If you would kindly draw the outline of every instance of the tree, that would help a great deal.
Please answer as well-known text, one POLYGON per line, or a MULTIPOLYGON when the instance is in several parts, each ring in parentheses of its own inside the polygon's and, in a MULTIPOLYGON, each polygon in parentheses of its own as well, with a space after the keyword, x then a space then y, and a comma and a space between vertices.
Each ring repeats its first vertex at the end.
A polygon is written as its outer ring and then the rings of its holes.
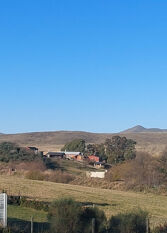
POLYGON ((130 160, 135 158, 136 156, 135 148, 136 142, 130 139, 125 138, 127 137, 113 136, 112 139, 106 139, 105 144, 104 142, 105 147, 105 151, 108 158, 108 162, 111 163, 118 163, 126 160, 130 160))
POLYGON ((96 145, 94 144, 88 144, 86 148, 86 152, 85 150, 86 153, 84 154, 89 155, 94 155, 96 151, 96 145))
POLYGON ((100 159, 100 161, 107 160, 107 157, 105 151, 105 147, 103 143, 101 144, 88 144, 86 148, 85 154, 88 155, 94 155, 99 157, 100 159))
POLYGON ((28 150, 25 149, 27 148, 22 148, 18 147, 18 145, 14 143, 8 142, 2 142, 4 143, 0 143, 0 161, 6 162, 13 161, 30 161, 34 160, 37 156, 32 151, 28 150))
POLYGON ((61 150, 62 151, 66 151, 64 150, 69 151, 80 152, 84 153, 85 152, 86 144, 85 146, 85 141, 82 139, 76 139, 66 144, 65 145, 61 150))

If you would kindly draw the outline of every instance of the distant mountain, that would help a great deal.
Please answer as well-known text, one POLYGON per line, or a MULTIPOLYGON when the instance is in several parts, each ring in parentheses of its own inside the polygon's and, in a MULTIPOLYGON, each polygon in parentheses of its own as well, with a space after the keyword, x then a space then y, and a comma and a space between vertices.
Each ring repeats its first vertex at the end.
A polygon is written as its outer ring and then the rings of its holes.
POLYGON ((138 125, 136 126, 121 132, 119 133, 145 133, 149 132, 156 133, 160 132, 158 133, 167 132, 167 129, 152 128, 146 128, 140 125, 138 125))

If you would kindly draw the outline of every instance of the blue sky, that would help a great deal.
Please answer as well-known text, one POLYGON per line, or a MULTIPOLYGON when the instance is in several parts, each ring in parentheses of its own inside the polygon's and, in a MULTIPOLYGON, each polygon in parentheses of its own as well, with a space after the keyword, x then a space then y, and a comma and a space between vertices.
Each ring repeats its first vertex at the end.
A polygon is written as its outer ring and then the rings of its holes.
POLYGON ((140 124, 146 127, 154 127, 167 128, 167 110, 166 106, 167 100, 166 90, 167 86, 167 13, 167 0, 103 0, 31 0, 27 1, 17 0, 1 0, 0 5, 0 103, 1 107, 0 118, 0 132, 9 133, 40 131, 67 130, 79 130, 97 132, 116 132, 140 124))

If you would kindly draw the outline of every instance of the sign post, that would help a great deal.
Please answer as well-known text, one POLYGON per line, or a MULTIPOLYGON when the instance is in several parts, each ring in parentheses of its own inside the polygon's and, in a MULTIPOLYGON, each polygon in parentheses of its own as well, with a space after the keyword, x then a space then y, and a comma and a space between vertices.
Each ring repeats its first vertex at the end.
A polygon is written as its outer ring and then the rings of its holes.
POLYGON ((5 228, 6 226, 7 228, 7 194, 5 193, 1 193, 0 196, 0 225, 5 228))

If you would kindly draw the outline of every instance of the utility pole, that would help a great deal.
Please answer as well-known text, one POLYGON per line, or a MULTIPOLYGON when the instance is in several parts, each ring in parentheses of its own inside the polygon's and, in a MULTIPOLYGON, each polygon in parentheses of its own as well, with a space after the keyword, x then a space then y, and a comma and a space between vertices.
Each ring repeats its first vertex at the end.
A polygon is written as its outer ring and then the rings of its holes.
POLYGON ((33 217, 31 217, 31 233, 33 233, 33 217))
POLYGON ((150 227, 149 218, 147 218, 146 221, 146 232, 149 233, 150 233, 150 227))
POLYGON ((95 233, 95 218, 92 218, 92 233, 95 233))

